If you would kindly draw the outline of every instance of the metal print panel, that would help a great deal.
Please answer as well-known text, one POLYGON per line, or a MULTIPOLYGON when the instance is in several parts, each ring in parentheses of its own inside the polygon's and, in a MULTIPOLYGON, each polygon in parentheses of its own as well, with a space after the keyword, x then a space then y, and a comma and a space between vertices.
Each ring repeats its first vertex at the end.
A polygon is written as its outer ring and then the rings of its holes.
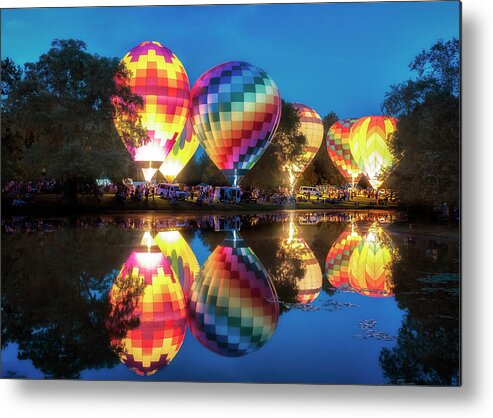
POLYGON ((5 9, 1 10, 1 189, 2 204, 1 245, 1 378, 160 381, 460 386, 460 295, 460 2, 436 2, 402 2, 192 6, 5 9))

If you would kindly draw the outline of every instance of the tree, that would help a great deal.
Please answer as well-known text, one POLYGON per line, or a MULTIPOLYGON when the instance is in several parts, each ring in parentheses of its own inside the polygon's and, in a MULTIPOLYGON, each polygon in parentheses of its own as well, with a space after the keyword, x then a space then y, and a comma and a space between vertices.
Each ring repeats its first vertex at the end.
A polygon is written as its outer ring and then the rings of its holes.
POLYGON ((401 201, 408 205, 421 205, 433 208, 444 203, 448 204, 450 216, 459 202, 460 160, 460 107, 459 88, 460 82, 459 59, 460 45, 456 38, 445 42, 440 40, 428 50, 419 54, 410 65, 410 69, 418 74, 416 78, 390 87, 381 108, 385 113, 398 117, 397 131, 391 144, 391 151, 398 163, 386 183, 399 193, 401 201))
MULTIPOLYGON (((42 55, 37 62, 25 64, 22 77, 18 77, 18 71, 10 71, 14 76, 8 78, 4 110, 8 125, 13 127, 6 137, 2 128, 2 148, 10 152, 2 153, 2 168, 14 156, 18 171, 24 178, 35 179, 45 169, 48 177, 59 178, 71 184, 71 194, 74 195, 78 182, 92 182, 97 178, 108 177, 116 181, 127 176, 133 164, 114 127, 113 120, 116 112, 125 112, 134 122, 127 127, 124 141, 137 145, 147 140, 147 134, 136 114, 143 99, 133 95, 124 80, 128 78, 128 71, 121 66, 118 59, 102 57, 88 53, 84 41, 70 40, 54 40, 49 51, 42 55), (18 143, 24 144, 23 152, 15 154, 13 150, 19 149, 18 143), (116 107, 114 98, 120 98, 116 107)), ((10 60, 1 64, 12 68, 10 60)))

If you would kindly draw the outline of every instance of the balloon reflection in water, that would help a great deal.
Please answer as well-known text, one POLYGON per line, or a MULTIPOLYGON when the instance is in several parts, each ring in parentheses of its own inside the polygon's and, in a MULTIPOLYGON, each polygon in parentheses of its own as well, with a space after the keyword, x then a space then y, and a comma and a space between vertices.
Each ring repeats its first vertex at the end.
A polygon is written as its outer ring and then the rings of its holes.
POLYGON ((167 231, 159 232, 154 239, 159 247, 164 256, 170 265, 176 278, 178 278, 181 284, 185 297, 186 297, 189 289, 195 278, 199 272, 200 268, 199 264, 192 250, 179 231, 174 230, 172 231, 167 231))
POLYGON ((141 243, 141 247, 133 252, 123 266, 110 292, 110 300, 112 308, 108 325, 111 338, 112 347, 125 365, 138 374, 143 375, 152 375, 159 369, 168 365, 173 359, 181 347, 185 335, 186 325, 186 309, 184 296, 179 282, 175 277, 169 264, 148 232, 146 232, 141 243))
POLYGON ((266 271, 257 257, 241 238, 235 232, 230 234, 210 255, 190 289, 188 301, 189 315, 189 328, 198 341, 207 348, 221 355, 233 357, 239 357, 261 348, 272 336, 278 323, 279 309, 276 292, 266 271))
POLYGON ((398 255, 391 239, 376 222, 369 229, 367 233, 353 251, 348 266, 349 286, 360 294, 375 297, 384 297, 393 296, 393 284, 391 267, 393 261, 398 255))
POLYGON ((319 295, 323 282, 322 272, 318 262, 315 256, 304 239, 300 237, 295 237, 296 231, 293 220, 289 224, 289 237, 281 242, 281 250, 292 259, 301 260, 304 270, 303 276, 298 278, 297 283, 297 303, 306 304, 313 302, 319 295))
POLYGON ((353 222, 350 227, 341 234, 331 247, 326 257, 325 268, 328 280, 335 288, 343 288, 349 286, 349 261, 354 250, 361 240, 361 237, 356 230, 356 226, 353 222))

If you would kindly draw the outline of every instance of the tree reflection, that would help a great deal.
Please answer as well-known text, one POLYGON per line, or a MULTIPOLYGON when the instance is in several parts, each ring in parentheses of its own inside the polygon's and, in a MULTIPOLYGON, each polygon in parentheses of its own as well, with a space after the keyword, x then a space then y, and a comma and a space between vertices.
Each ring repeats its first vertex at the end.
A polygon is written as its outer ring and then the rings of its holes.
POLYGON ((112 367, 118 364, 118 357, 112 352, 105 322, 110 310, 107 294, 118 272, 113 270, 114 266, 121 265, 128 250, 128 240, 122 239, 122 232, 116 228, 86 229, 66 228, 63 233, 38 232, 31 234, 2 234, 2 349, 12 342, 18 345, 18 359, 31 360, 34 366, 50 378, 78 378, 82 369, 112 367))
POLYGON ((386 377, 394 384, 447 385, 459 385, 460 334, 459 321, 459 283, 458 266, 458 250, 457 243, 452 242, 440 244, 418 240, 415 244, 405 246, 401 251, 402 256, 392 267, 395 297, 401 309, 407 311, 397 339, 397 344, 393 349, 384 348, 380 355, 380 363, 386 377))

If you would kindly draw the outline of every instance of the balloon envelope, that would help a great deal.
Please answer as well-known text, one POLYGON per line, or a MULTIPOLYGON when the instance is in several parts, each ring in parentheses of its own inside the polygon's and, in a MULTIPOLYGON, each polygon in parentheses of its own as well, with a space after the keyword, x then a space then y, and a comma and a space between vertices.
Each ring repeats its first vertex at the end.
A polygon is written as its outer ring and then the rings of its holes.
POLYGON ((348 270, 349 266, 349 261, 354 250, 360 242, 361 237, 356 230, 354 224, 349 227, 341 233, 341 234, 331 247, 327 255, 325 265, 326 274, 329 281, 335 288, 347 288, 349 285, 349 274, 348 270))
POLYGON ((349 140, 351 128, 358 119, 343 119, 345 120, 335 122, 329 129, 326 140, 328 153, 331 159, 343 177, 349 182, 355 183, 364 175, 354 159, 351 153, 349 140))
POLYGON ((188 119, 185 127, 169 153, 162 164, 159 169, 168 182, 173 182, 177 176, 188 163, 195 153, 199 145, 198 139, 194 132, 189 119, 188 119))
MULTIPOLYGON (((189 114, 190 98, 190 87, 187 75, 181 62, 171 51, 158 42, 154 41, 147 41, 141 43, 125 55, 122 62, 130 72, 129 87, 133 93, 142 97, 144 105, 138 112, 143 125, 147 130, 149 141, 140 147, 126 146, 134 161, 140 165, 147 181, 151 179, 173 147, 184 127, 189 114)), ((116 115, 115 126, 121 137, 123 133, 121 126, 126 122, 126 115, 116 115)))
POLYGON ((351 254, 348 267, 349 286, 357 292, 366 296, 377 297, 384 297, 393 296, 392 263, 397 255, 397 251, 394 246, 390 238, 377 223, 374 223, 351 254))
POLYGON ((154 239, 159 247, 162 253, 171 267, 175 276, 179 279, 185 296, 186 297, 189 289, 195 278, 200 271, 200 267, 194 253, 179 231, 175 230, 173 231, 163 231, 158 233, 154 239))
POLYGON ((289 171, 294 174, 295 177, 299 177, 311 163, 319 149, 323 141, 323 133, 324 129, 322 120, 315 110, 301 103, 293 103, 294 108, 297 110, 300 120, 300 132, 306 137, 306 142, 303 148, 300 156, 295 163, 291 163, 288 168, 289 171))
POLYGON ((278 88, 266 72, 248 63, 240 61, 231 61, 216 66, 203 73, 192 88, 191 123, 206 153, 232 184, 237 185, 240 178, 254 166, 269 144, 279 122, 281 110, 281 100, 278 88))
POLYGON ((112 339, 111 343, 123 363, 137 374, 144 375, 152 375, 159 369, 168 365, 173 359, 181 347, 185 335, 186 325, 186 309, 184 296, 179 282, 175 277, 169 264, 159 250, 152 241, 152 237, 145 236, 142 242, 142 247, 133 252, 123 266, 110 292, 110 301, 112 310, 109 328, 112 339), (139 325, 126 327, 122 324, 135 322, 139 325), (116 335, 118 330, 123 330, 123 335, 116 335))
POLYGON ((351 129, 349 142, 352 155, 354 159, 374 189, 378 189, 386 178, 387 170, 393 165, 393 158, 388 146, 396 129, 396 119, 385 116, 368 116, 359 119, 354 124, 351 129))
POLYGON ((190 289, 188 298, 189 328, 198 341, 207 348, 221 355, 233 357, 239 357, 261 348, 272 336, 278 323, 279 309, 276 292, 266 271, 257 257, 241 238, 233 239, 226 238, 210 255, 190 289))

